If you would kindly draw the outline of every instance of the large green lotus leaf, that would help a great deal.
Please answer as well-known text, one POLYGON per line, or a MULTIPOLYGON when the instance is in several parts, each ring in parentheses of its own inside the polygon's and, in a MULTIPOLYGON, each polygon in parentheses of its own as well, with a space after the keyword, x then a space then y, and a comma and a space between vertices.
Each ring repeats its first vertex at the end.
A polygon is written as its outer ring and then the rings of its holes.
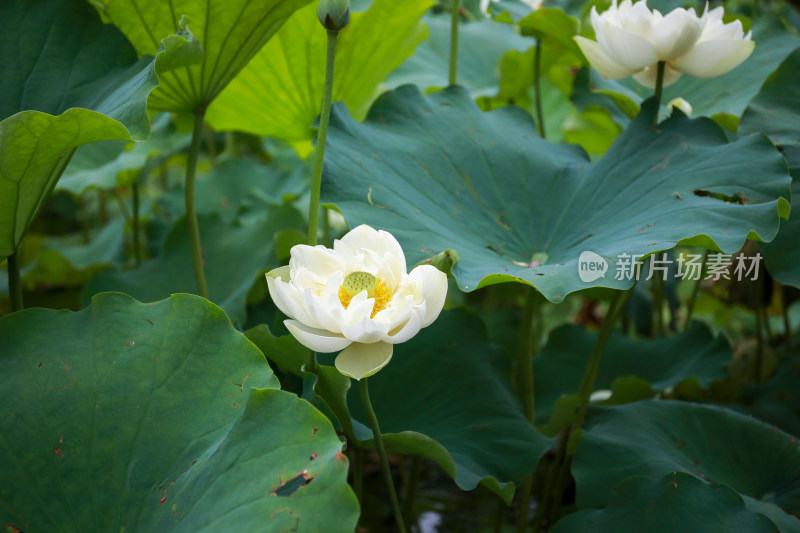
MULTIPOLYGON (((711 116, 724 113, 740 118, 750 102, 759 92, 765 81, 773 71, 779 67, 786 57, 800 46, 800 37, 786 29, 782 23, 770 17, 762 17, 753 24, 753 40, 757 43, 750 58, 729 73, 713 78, 696 78, 685 74, 674 84, 664 88, 662 101, 666 103, 675 98, 682 97, 691 104, 694 116, 711 116)), ((652 89, 645 88, 630 78, 619 80, 606 80, 592 68, 591 79, 595 90, 610 95, 626 109, 636 108, 646 98, 652 95, 652 89)))
POLYGON ((78 148, 57 184, 55 190, 68 192, 78 197, 89 189, 111 190, 119 186, 127 185, 134 181, 142 170, 150 167, 188 146, 190 141, 190 133, 177 133, 170 124, 168 115, 163 114, 153 125, 150 137, 145 142, 133 143, 122 141, 101 141, 78 148))
POLYGON ((649 533, 673 533, 677 531, 695 532, 706 531, 746 531, 750 533, 775 533, 776 525, 763 515, 747 508, 742 498, 731 489, 721 484, 708 484, 686 473, 676 471, 658 479, 638 477, 630 478, 614 489, 608 507, 602 510, 586 510, 571 514, 559 521, 551 531, 555 533, 618 533, 624 531, 645 531, 649 533))
MULTIPOLYGON (((319 114, 324 83, 327 37, 317 18, 317 3, 313 2, 293 15, 268 44, 264 47, 220 95, 210 107, 207 116, 209 123, 217 129, 239 130, 261 135, 269 135, 290 140, 310 140, 313 135, 312 123, 319 114)), ((375 0, 365 13, 353 13, 350 23, 340 34, 337 44, 333 96, 334 101, 343 101, 356 117, 363 118, 379 87, 388 74, 413 53, 414 49, 427 35, 427 29, 419 22, 422 15, 432 5, 432 0, 375 0)))
POLYGON ((800 51, 795 51, 784 62, 777 71, 768 78, 758 95, 753 99, 743 117, 739 131, 745 133, 764 131, 777 145, 800 145, 800 112, 798 112, 797 103, 800 98, 800 51))
POLYGON ((790 180, 784 159, 763 134, 728 143, 725 134, 711 119, 688 119, 679 113, 653 130, 653 100, 599 161, 592 165, 580 148, 549 143, 538 137, 529 114, 512 106, 482 114, 462 87, 453 87, 425 97, 415 87, 404 87, 379 97, 363 125, 355 122, 342 107, 335 107, 329 132, 330 151, 325 163, 322 201, 338 205, 351 227, 364 223, 390 231, 400 240, 410 265, 452 247, 461 257, 451 271, 464 292, 498 282, 519 281, 533 285, 551 301, 560 302, 569 293, 593 286, 628 288, 632 281, 615 279, 613 263, 603 277, 585 283, 578 277, 578 258, 583 251, 593 251, 613 261, 622 253, 644 254, 674 247, 680 240, 705 235, 695 242, 734 253, 749 235, 769 241, 777 234, 780 214, 787 217, 790 180))
MULTIPOLYGON (((244 322, 246 316, 245 305, 247 294, 261 271, 275 265, 274 233, 282 229, 296 227, 302 224, 302 216, 294 209, 287 206, 270 210, 268 216, 243 223, 226 223, 216 216, 198 216, 203 243, 204 263, 210 299, 224 309, 231 318, 244 322)), ((142 301, 156 301, 178 292, 195 292, 196 286, 193 276, 191 251, 186 221, 183 217, 173 227, 167 236, 161 255, 130 271, 110 270, 99 273, 88 282, 83 291, 83 300, 86 304, 92 296, 101 292, 114 290, 127 293, 142 301)))
MULTIPOLYGON (((462 24, 459 29, 458 70, 457 82, 470 90, 473 96, 492 96, 497 93, 498 87, 497 63, 507 50, 525 51, 532 46, 533 40, 519 35, 510 29, 509 25, 486 19, 475 22, 462 24)), ((404 84, 415 84, 424 89, 440 88, 448 85, 450 46, 450 16, 440 16, 428 15, 422 19, 430 27, 430 37, 418 47, 414 55, 406 61, 388 77, 386 85, 391 89, 404 84)))
POLYGON ((0 4, 0 18, 5 28, 0 37, 0 92, 3 96, 0 106, 0 259, 13 253, 45 199, 53 188, 77 146, 104 139, 143 140, 149 135, 149 122, 146 111, 148 96, 158 82, 152 57, 137 60, 136 52, 116 28, 103 24, 95 11, 82 1, 64 3, 56 0, 10 0, 0 4))
POLYGON ((308 4, 310 0, 173 0, 169 2, 158 0, 92 0, 100 12, 127 36, 140 54, 153 54, 159 49, 162 39, 176 32, 184 23, 202 48, 199 63, 175 69, 161 75, 159 87, 153 94, 150 103, 151 109, 192 112, 205 109, 295 11, 308 4))
POLYGON ((219 308, 202 298, 184 294, 153 304, 142 304, 123 294, 108 293, 97 296, 90 307, 78 313, 32 308, 0 319, 0 398, 5 408, 0 423, 0 472, 0 520, 9 530, 46 531, 208 532, 226 530, 353 531, 358 515, 357 502, 346 484, 347 462, 341 452, 341 444, 328 420, 304 401, 278 389, 278 383, 259 351, 237 331, 219 308))
MULTIPOLYGON (((688 329, 675 336, 655 339, 633 339, 616 332, 611 337, 600 363, 594 390, 611 389, 616 379, 633 375, 648 382, 654 391, 663 391, 690 377, 694 377, 701 386, 706 387, 714 380, 726 378, 726 368, 732 357, 732 352, 726 340, 721 336, 715 337, 706 325, 696 322, 688 329)), ((534 383, 537 417, 545 420, 549 415, 556 400, 562 395, 577 392, 597 339, 597 333, 591 333, 576 325, 564 325, 551 332, 546 345, 534 360, 534 383)))
POLYGON ((606 506, 614 488, 632 476, 660 477, 673 472, 685 472, 707 482, 727 485, 743 497, 748 508, 766 515, 785 533, 800 531, 800 521, 795 516, 800 510, 800 445, 795 437, 752 418, 724 408, 673 401, 652 400, 594 411, 587 424, 573 461, 572 471, 577 484, 577 504, 581 508, 606 506))
POLYGON ((800 146, 784 146, 783 152, 789 164, 790 172, 793 177, 792 190, 792 210, 788 221, 782 222, 780 231, 774 241, 767 243, 761 243, 759 246, 765 260, 766 267, 771 275, 782 284, 800 288, 800 237, 800 146))
MULTIPOLYGON (((436 322, 405 343, 395 346, 391 363, 369 379, 371 399, 379 420, 387 451, 426 456, 439 464, 463 490, 472 490, 481 482, 509 502, 514 495, 514 486, 533 470, 543 454, 554 444, 554 440, 543 436, 527 422, 519 402, 510 393, 507 376, 501 374, 492 362, 505 357, 499 348, 488 341, 485 327, 478 317, 464 310, 444 311, 436 322)), ((337 417, 344 431, 372 447, 372 435, 360 404, 358 386, 331 366, 323 366, 315 385, 315 393, 322 397, 337 417)), ((285 352, 284 367, 291 367, 296 357, 285 352)))

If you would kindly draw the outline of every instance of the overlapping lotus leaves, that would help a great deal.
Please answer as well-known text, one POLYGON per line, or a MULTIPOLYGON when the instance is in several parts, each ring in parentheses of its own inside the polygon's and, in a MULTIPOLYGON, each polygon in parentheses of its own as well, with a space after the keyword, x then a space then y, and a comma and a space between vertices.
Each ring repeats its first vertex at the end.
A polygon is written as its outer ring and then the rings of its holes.
POLYGON ((783 63, 778 70, 769 77, 759 93, 751 102, 749 107, 743 117, 739 131, 746 134, 761 131, 766 133, 777 145, 800 145, 800 134, 797 129, 800 118, 796 104, 800 95, 800 51, 795 51, 783 63))
MULTIPOLYGON (((0 13, 5 29, 0 36, 0 51, 4 58, 0 91, 4 96, 0 104, 0 259, 13 253, 78 146, 103 139, 144 140, 149 134, 149 122, 146 110, 148 96, 158 82, 152 56, 137 60, 136 52, 116 28, 105 24, 86 2, 61 2, 57 0, 16 1, 3 2, 0 13)), ((172 53, 181 54, 179 45, 172 53)))
MULTIPOLYGON (((655 339, 632 339, 619 334, 612 334, 599 366, 594 390, 612 389, 617 379, 634 376, 647 382, 654 391, 662 391, 679 383, 687 378, 695 378, 700 386, 707 387, 714 379, 723 380, 726 375, 726 368, 732 358, 732 351, 726 340, 720 336, 714 337, 706 325, 694 323, 689 329, 674 336, 655 339)), ((548 342, 534 361, 534 383, 537 416, 543 423, 547 419, 555 402, 561 395, 577 393, 598 336, 576 325, 564 325, 552 331, 548 337, 548 342)))
POLYGON ((792 210, 788 220, 782 222, 780 231, 775 239, 768 243, 761 243, 759 247, 764 257, 767 270, 780 284, 800 288, 800 248, 798 244, 800 240, 800 146, 787 145, 783 147, 783 152, 788 162, 793 179, 792 188, 792 210))
MULTIPOLYGON (((208 215, 199 217, 200 229, 208 236, 205 240, 205 267, 209 290, 209 298, 225 310, 231 318, 244 322, 246 315, 245 305, 248 292, 257 279, 261 282, 259 273, 270 265, 276 265, 274 241, 272 237, 277 230, 299 226, 303 219, 294 208, 284 206, 269 210, 268 214, 254 220, 239 222, 224 222, 220 217, 208 215), (260 242, 259 246, 253 247, 252 242, 260 242)), ((104 291, 115 290, 122 291, 144 301, 156 301, 178 292, 196 292, 195 278, 186 274, 192 270, 191 252, 186 221, 183 217, 174 226, 166 238, 161 255, 132 270, 110 270, 99 273, 86 284, 83 291, 83 302, 88 303, 93 295, 104 291)))
MULTIPOLYGON (((233 129, 263 135, 270 135, 295 141, 307 141, 313 137, 313 122, 319 114, 324 82, 326 47, 326 32, 322 31, 317 15, 317 3, 315 2, 297 12, 263 48, 211 105, 207 115, 209 123, 218 129, 233 129)), ((427 35, 427 29, 418 21, 431 4, 431 0, 376 0, 366 12, 353 14, 350 23, 339 35, 337 43, 333 96, 333 101, 343 101, 356 116, 363 118, 381 83, 392 70, 413 53, 415 48, 427 35)))
POLYGON ((711 527, 719 531, 746 531, 750 533, 775 533, 776 525, 765 516, 746 507, 744 501, 732 489, 720 484, 707 484, 687 473, 674 472, 659 478, 634 477, 627 480, 614 489, 609 505, 605 509, 580 511, 564 518, 552 529, 553 533, 616 533, 622 531, 646 531, 654 533, 671 533, 675 531, 704 531, 711 527))
POLYGON ((590 417, 573 461, 572 472, 577 484, 577 503, 580 508, 603 508, 612 497, 613 489, 632 476, 660 477, 673 472, 685 472, 705 482, 729 486, 743 498, 748 509, 764 514, 777 525, 782 533, 798 531, 800 523, 796 516, 800 507, 800 445, 794 437, 755 419, 724 408, 673 401, 652 400, 597 410, 590 417))
MULTIPOLYGON (((508 502, 513 498, 514 488, 554 443, 531 426, 524 417, 521 406, 508 389, 507 378, 498 371, 496 363, 504 357, 499 347, 488 342, 485 327, 477 316, 463 310, 443 311, 438 320, 407 342, 396 345, 391 362, 377 374, 369 378, 372 402, 380 422, 387 450, 391 452, 426 456, 440 465, 462 490, 473 490, 480 482, 508 502)), ((357 386, 351 387, 351 380, 327 364, 318 366, 316 376, 306 375, 314 380, 314 393, 325 402, 319 406, 331 413, 346 434, 371 446, 372 435, 360 405, 357 386)), ((247 331, 247 335, 284 370, 298 374, 304 361, 303 349, 291 336, 274 337, 264 325, 247 331)), ((332 363, 333 356, 318 354, 319 361, 332 363)))
POLYGON ((651 125, 655 108, 653 100, 599 161, 592 164, 579 148, 549 143, 537 137, 529 115, 514 106, 483 114, 462 88, 453 87, 426 97, 413 87, 404 87, 380 97, 363 124, 356 123, 341 106, 334 109, 328 138, 331 149, 326 159, 322 200, 338 206, 351 226, 363 223, 392 232, 403 246, 410 265, 451 247, 461 257, 451 270, 462 290, 469 291, 498 282, 517 281, 533 285, 552 302, 561 302, 569 293, 593 286, 629 288, 631 279, 616 279, 616 265, 622 261, 620 254, 646 254, 671 248, 683 240, 729 252, 736 252, 748 237, 769 241, 777 235, 779 216, 787 217, 790 180, 783 157, 763 134, 729 142, 721 129, 709 119, 690 119, 678 113, 654 129, 651 125), (578 259, 582 251, 593 251, 606 259, 605 276, 586 283, 579 278, 578 259))
POLYGON ((260 352, 235 329, 220 308, 196 296, 178 295, 154 304, 142 304, 125 295, 105 293, 80 313, 32 308, 0 319, 0 396, 5 410, 0 422, 4 452, 0 461, 4 475, 0 490, 0 521, 6 528, 29 531, 60 530, 154 532, 208 532, 230 529, 249 531, 257 529, 311 531, 354 531, 359 507, 346 482, 348 468, 341 443, 327 419, 301 399, 282 391, 260 352))
POLYGON ((195 61, 159 76, 160 83, 150 102, 151 108, 159 110, 193 112, 204 110, 296 10, 308 4, 310 0, 173 0, 169 2, 158 0, 140 0, 133 2, 118 0, 96 0, 95 4, 102 15, 122 30, 140 54, 155 54, 161 46, 162 39, 178 31, 195 44, 195 61), (197 44, 203 49, 200 54, 197 44))

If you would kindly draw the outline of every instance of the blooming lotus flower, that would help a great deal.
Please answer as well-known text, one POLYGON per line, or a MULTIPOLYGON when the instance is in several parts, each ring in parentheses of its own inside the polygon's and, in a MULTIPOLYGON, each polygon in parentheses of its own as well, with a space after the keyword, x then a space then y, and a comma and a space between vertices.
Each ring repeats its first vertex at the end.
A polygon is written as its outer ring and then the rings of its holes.
POLYGON ((751 34, 744 35, 741 22, 737 20, 727 24, 722 23, 723 8, 719 7, 709 11, 707 6, 702 17, 698 17, 693 9, 677 8, 664 16, 657 10, 649 11, 645 0, 633 4, 630 0, 625 0, 617 5, 616 0, 608 10, 600 14, 592 6, 591 19, 597 42, 577 35, 575 40, 590 63, 599 73, 608 78, 617 79, 633 76, 639 83, 650 88, 655 87, 658 62, 666 62, 663 86, 667 86, 675 82, 684 72, 697 77, 712 77, 728 72, 746 60, 752 52, 755 44, 751 39, 751 34))
POLYGON ((284 322, 289 331, 301 344, 318 353, 340 352, 335 361, 336 368, 343 374, 358 380, 376 373, 388 363, 392 355, 394 345, 409 340, 438 317, 444 304, 447 288, 446 275, 431 265, 420 265, 407 274, 404 254, 399 244, 391 234, 361 225, 334 242, 333 250, 322 246, 297 245, 292 248, 290 265, 268 272, 267 279, 270 295, 278 308, 290 318, 284 322))

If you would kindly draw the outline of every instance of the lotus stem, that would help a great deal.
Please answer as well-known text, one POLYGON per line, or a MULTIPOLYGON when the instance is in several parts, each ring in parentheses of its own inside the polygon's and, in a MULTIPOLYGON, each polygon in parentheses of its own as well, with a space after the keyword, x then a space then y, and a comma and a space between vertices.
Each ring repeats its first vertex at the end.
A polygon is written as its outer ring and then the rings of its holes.
MULTIPOLYGON (((664 281, 660 272, 653 274, 652 294, 653 298, 653 331, 656 337, 658 337, 664 334, 664 314, 663 310, 664 302, 664 281)), ((651 261, 654 260, 651 256, 651 261)))
POLYGON ((496 509, 494 517, 493 527, 492 529, 493 533, 502 533, 505 518, 506 504, 501 498, 497 497, 496 509))
POLYGON ((782 309, 784 328, 784 339, 788 354, 791 353, 792 343, 792 333, 789 313, 788 294, 787 286, 781 285, 782 309))
POLYGON ((695 284, 687 306, 687 314, 684 329, 688 329, 692 318, 696 302, 703 279, 705 273, 708 254, 707 250, 704 250, 700 270, 699 278, 695 284))
POLYGON ((455 85, 457 82, 457 68, 458 48, 459 26, 459 18, 460 0, 452 0, 451 25, 451 37, 450 50, 449 73, 449 85, 455 85))
POLYGON ((590 360, 585 371, 578 393, 581 401, 574 427, 578 428, 582 426, 589 404, 589 399, 593 390, 601 358, 619 316, 624 308, 628 298, 633 290, 632 288, 626 291, 616 291, 612 300, 605 318, 602 325, 590 360))
POLYGON ((414 517, 414 502, 416 498, 418 483, 421 474, 422 460, 422 455, 416 455, 411 458, 412 461, 405 490, 402 510, 404 523, 411 525, 415 522, 414 517))
POLYGON ((141 246, 140 223, 139 208, 140 210, 140 190, 138 178, 132 182, 132 196, 133 200, 132 205, 132 218, 134 249, 135 258, 137 266, 141 264, 142 259, 141 246))
POLYGON ((318 241, 319 218, 320 212, 319 204, 324 155, 332 101, 335 53, 338 34, 338 30, 327 29, 327 47, 325 81, 321 107, 320 122, 317 139, 312 178, 309 212, 308 245, 315 246, 318 241))
POLYGON ((518 342, 517 363, 516 367, 521 384, 522 400, 526 417, 531 424, 535 424, 535 404, 533 370, 533 355, 539 351, 539 343, 541 319, 541 309, 538 291, 530 286, 523 314, 518 342))
POLYGON ((323 245, 329 248, 332 247, 332 243, 330 223, 330 213, 328 208, 325 207, 321 208, 322 213, 322 233, 323 245))
POLYGON ((90 241, 89 212, 85 192, 80 194, 78 201, 79 205, 81 228, 83 243, 87 245, 90 241))
POLYGON ((535 47, 533 76, 535 97, 535 101, 537 117, 537 123, 539 135, 544 139, 546 137, 542 99, 540 83, 541 73, 542 40, 537 38, 537 42, 535 47))
POLYGON ((576 430, 582 427, 588 408, 591 394, 593 390, 601 358, 619 316, 624 308, 633 288, 626 291, 617 291, 612 300, 596 341, 595 346, 578 391, 580 402, 579 410, 575 420, 570 429, 565 430, 561 437, 554 464, 555 472, 554 477, 555 489, 548 492, 548 497, 552 499, 552 505, 548 514, 549 522, 552 523, 556 516, 560 507, 561 497, 567 481, 571 456, 569 449, 569 444, 576 430))
POLYGON ((660 60, 657 64, 657 73, 655 91, 654 95, 656 100, 656 112, 653 121, 653 125, 656 125, 658 123, 658 119, 662 98, 662 94, 664 77, 666 62, 660 60))
POLYGON ((765 336, 768 332, 765 330, 766 322, 766 310, 763 302, 764 292, 764 278, 760 276, 757 282, 756 299, 754 303, 755 308, 756 330, 757 345, 755 365, 756 367, 756 383, 763 381, 765 348, 765 336))
POLYGON ((520 498, 517 522, 517 533, 525 533, 528 523, 528 517, 533 486, 534 474, 530 472, 524 480, 522 494, 520 498))
POLYGON ((368 386, 368 378, 362 378, 359 382, 361 402, 369 420, 372 429, 375 444, 380 460, 386 484, 398 529, 402 533, 406 532, 404 524, 403 517, 396 493, 390 467, 388 461, 378 421, 370 400, 368 386))
POLYGON ((24 305, 21 286, 20 273, 18 258, 19 248, 7 258, 8 276, 8 281, 9 293, 11 301, 11 308, 12 312, 18 311, 24 309, 24 305))
POLYGON ((353 468, 353 489, 360 507, 363 505, 363 451, 357 447, 353 447, 352 452, 352 459, 351 457, 353 468))
POLYGON ((208 299, 208 291, 204 271, 201 242, 199 228, 195 206, 195 179, 196 169, 199 153, 199 147, 202 135, 205 109, 195 111, 194 124, 186 170, 185 193, 186 214, 192 253, 193 266, 198 288, 198 294, 202 297, 208 299))
MULTIPOLYGON (((530 286, 521 323, 518 343, 517 362, 516 367, 521 385, 522 400, 526 417, 531 425, 535 425, 535 401, 533 371, 533 356, 540 350, 541 326, 542 319, 540 298, 537 290, 530 286)), ((522 495, 519 505, 519 516, 517 526, 517 532, 524 532, 527 525, 528 512, 533 486, 533 472, 525 478, 522 495)))

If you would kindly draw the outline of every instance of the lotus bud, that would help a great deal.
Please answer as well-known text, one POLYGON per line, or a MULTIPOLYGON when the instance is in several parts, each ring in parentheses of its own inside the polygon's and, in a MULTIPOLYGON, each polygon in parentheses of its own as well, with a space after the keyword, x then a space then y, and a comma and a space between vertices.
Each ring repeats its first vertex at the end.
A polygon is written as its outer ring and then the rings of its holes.
POLYGON ((329 30, 340 30, 348 25, 350 18, 350 5, 349 0, 320 0, 317 13, 319 20, 324 27, 329 30))

